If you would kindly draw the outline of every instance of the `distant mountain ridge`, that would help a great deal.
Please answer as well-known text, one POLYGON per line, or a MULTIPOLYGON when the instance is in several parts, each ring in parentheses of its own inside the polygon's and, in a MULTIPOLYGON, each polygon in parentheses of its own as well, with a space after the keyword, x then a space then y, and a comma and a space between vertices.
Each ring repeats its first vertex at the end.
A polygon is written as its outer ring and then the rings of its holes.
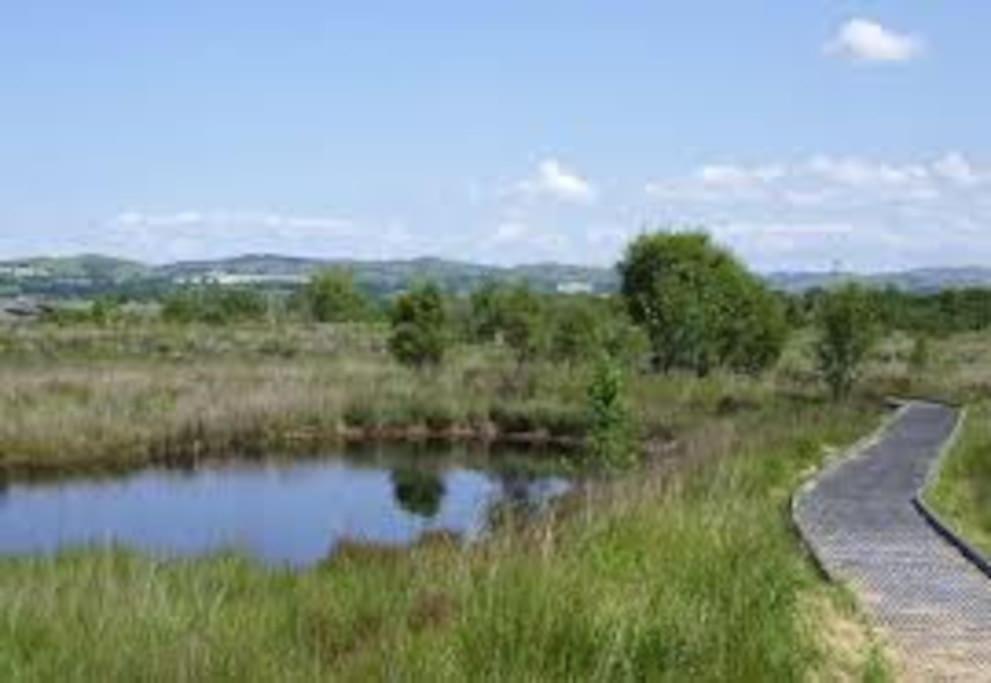
POLYGON ((800 292, 815 288, 826 288, 841 282, 855 281, 871 287, 893 287, 900 290, 921 293, 972 287, 991 287, 991 267, 971 267, 922 268, 882 273, 866 274, 843 272, 777 272, 766 275, 767 280, 777 289, 790 292, 800 292))
POLYGON ((94 255, 57 258, 32 258, 0 262, 0 292, 13 289, 35 293, 59 293, 89 294, 98 291, 148 291, 151 283, 160 288, 180 284, 195 283, 296 285, 315 273, 328 268, 344 268, 352 271, 358 284, 375 294, 388 295, 402 290, 417 280, 433 280, 449 291, 468 293, 487 281, 524 281, 540 291, 578 291, 600 293, 615 291, 619 284, 615 269, 554 263, 544 263, 513 266, 497 266, 428 257, 405 260, 385 260, 327 259, 285 256, 276 254, 247 254, 231 258, 181 261, 160 265, 152 265, 126 260, 94 255))
MULTIPOLYGON (((359 285, 376 293, 386 295, 407 288, 413 281, 431 279, 452 292, 468 292, 487 281, 525 281, 541 291, 585 291, 595 293, 615 292, 619 285, 618 273, 612 268, 564 264, 552 262, 512 266, 496 266, 430 257, 401 260, 371 260, 311 258, 269 254, 247 254, 229 258, 179 261, 162 265, 154 265, 95 254, 69 257, 45 257, 0 261, 0 293, 89 293, 123 290, 151 291, 190 282, 219 282, 223 284, 244 284, 295 285, 322 269, 338 267, 352 270, 359 285)), ((780 271, 764 275, 772 286, 783 291, 798 292, 852 280, 879 287, 890 286, 909 291, 932 292, 950 288, 991 286, 991 266, 990 267, 922 268, 887 273, 865 274, 826 272, 780 271)))

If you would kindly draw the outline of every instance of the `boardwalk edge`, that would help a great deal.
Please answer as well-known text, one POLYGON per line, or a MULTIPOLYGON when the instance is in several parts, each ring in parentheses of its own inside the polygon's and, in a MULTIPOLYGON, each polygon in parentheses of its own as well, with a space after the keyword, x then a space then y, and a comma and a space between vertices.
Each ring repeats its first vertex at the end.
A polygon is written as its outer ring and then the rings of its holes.
POLYGON ((800 507, 805 497, 814 491, 820 480, 849 461, 860 457, 873 446, 880 442, 891 427, 898 421, 911 405, 912 401, 897 399, 888 399, 887 403, 895 409, 884 417, 879 426, 873 431, 847 447, 840 456, 827 460, 799 486, 790 498, 789 511, 792 525, 802 543, 809 553, 819 573, 833 583, 841 583, 841 577, 830 571, 823 559, 820 551, 811 534, 806 532, 801 520, 800 507))
POLYGON ((954 429, 927 475, 925 483, 912 499, 912 504, 930 527, 986 576, 991 579, 991 564, 984 554, 971 544, 932 508, 924 499, 925 494, 937 481, 948 457, 958 442, 967 418, 967 411, 964 407, 960 412, 954 429))

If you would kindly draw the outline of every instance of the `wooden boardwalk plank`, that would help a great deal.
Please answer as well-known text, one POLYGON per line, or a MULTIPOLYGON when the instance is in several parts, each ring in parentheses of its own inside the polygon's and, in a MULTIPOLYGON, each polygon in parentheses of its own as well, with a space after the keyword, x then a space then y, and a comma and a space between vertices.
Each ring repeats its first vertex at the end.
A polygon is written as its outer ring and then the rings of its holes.
POLYGON ((930 403, 914 402, 905 406, 877 440, 846 461, 824 472, 796 498, 795 517, 801 533, 830 577, 849 585, 901 653, 909 676, 918 680, 949 681, 991 681, 991 581, 931 528, 913 505, 912 499, 925 484, 927 475, 956 426, 958 414, 954 408, 930 403))

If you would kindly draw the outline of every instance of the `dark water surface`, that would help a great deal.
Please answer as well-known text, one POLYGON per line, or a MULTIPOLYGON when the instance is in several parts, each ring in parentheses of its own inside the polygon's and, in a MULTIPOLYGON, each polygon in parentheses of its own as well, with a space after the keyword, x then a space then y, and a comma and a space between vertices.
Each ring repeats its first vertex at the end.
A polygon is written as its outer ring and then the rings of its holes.
POLYGON ((440 447, 441 452, 410 446, 384 446, 307 459, 230 460, 182 470, 153 468, 115 477, 65 479, 45 482, 0 482, 0 555, 49 553, 68 547, 117 544, 166 557, 196 555, 227 549, 240 550, 271 564, 311 565, 329 556, 342 539, 397 545, 411 544, 428 531, 449 531, 471 540, 488 529, 492 515, 508 506, 527 515, 537 513, 571 486, 565 477, 545 470, 538 474, 525 464, 541 457, 494 451, 482 456, 461 448, 440 447))

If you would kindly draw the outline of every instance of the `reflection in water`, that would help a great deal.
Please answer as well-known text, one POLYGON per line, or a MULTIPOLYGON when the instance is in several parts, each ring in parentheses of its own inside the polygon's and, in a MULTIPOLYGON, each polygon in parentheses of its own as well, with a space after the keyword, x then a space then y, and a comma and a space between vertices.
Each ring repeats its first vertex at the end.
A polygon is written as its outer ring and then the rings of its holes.
POLYGON ((192 469, 151 468, 117 476, 89 477, 30 482, 11 480, 0 491, 0 554, 52 553, 67 547, 114 543, 165 557, 203 554, 225 549, 237 549, 272 564, 304 566, 316 563, 346 538, 388 547, 412 544, 425 535, 446 531, 472 540, 491 527, 495 508, 512 508, 515 517, 544 509, 547 501, 570 488, 563 478, 529 473, 518 468, 493 471, 488 464, 526 460, 504 451, 477 458, 462 450, 424 452, 401 446, 386 446, 338 456, 289 459, 243 459, 209 463, 192 469))
POLYGON ((506 525, 521 525, 539 514, 549 500, 556 496, 555 487, 560 480, 543 477, 529 469, 509 466, 501 468, 493 474, 499 485, 499 494, 489 507, 486 516, 487 527, 494 528, 506 525))
POLYGON ((440 510, 445 491, 445 485, 440 475, 428 469, 420 469, 414 466, 405 466, 392 469, 391 474, 395 499, 402 509, 412 514, 428 519, 436 517, 440 510))
POLYGON ((504 468, 495 474, 500 483, 503 499, 506 503, 523 510, 532 505, 532 486, 537 477, 532 473, 519 468, 504 468))

